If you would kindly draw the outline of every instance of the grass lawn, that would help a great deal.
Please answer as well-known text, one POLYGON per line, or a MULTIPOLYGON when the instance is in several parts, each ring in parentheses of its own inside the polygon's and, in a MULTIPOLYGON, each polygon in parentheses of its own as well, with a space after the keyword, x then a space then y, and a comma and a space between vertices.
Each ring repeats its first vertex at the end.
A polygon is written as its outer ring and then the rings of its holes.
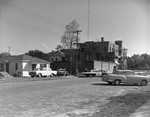
POLYGON ((108 103, 102 107, 99 107, 100 110, 93 115, 91 116, 94 117, 129 117, 136 109, 144 104, 149 100, 150 100, 150 84, 147 86, 140 87, 137 89, 133 90, 128 93, 124 95, 117 96, 108 98, 109 102, 110 103, 108 103))

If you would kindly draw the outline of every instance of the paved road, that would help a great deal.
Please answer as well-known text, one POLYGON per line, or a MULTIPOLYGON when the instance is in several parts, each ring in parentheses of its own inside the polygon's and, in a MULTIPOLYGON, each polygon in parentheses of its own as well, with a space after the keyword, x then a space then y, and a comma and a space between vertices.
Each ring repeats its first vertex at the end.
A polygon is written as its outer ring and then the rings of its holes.
POLYGON ((97 108, 106 103, 107 103, 107 98, 111 96, 120 95, 121 93, 135 88, 134 86, 130 87, 131 86, 111 86, 101 82, 101 78, 70 78, 72 79, 67 78, 69 79, 57 80, 45 80, 43 81, 25 82, 0 83, 0 116, 15 117, 15 116, 20 117, 71 117, 76 116, 80 117, 82 114, 82 117, 90 116, 91 115, 99 109, 97 108))

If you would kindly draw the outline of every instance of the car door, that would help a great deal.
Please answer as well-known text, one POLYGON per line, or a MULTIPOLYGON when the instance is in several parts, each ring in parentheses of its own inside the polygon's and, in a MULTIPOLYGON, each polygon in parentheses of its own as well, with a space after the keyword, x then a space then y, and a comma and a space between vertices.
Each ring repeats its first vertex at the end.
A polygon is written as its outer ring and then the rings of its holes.
POLYGON ((138 82, 139 78, 137 78, 134 72, 130 71, 126 71, 127 84, 128 83, 138 83, 139 81, 138 82))
POLYGON ((43 76, 47 76, 48 74, 48 73, 47 69, 43 68, 42 71, 43 76))

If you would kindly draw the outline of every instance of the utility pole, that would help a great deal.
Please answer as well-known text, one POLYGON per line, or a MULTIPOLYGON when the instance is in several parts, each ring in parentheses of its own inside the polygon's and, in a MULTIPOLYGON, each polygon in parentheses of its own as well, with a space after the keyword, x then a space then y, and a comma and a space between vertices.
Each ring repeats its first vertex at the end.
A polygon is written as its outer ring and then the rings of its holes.
POLYGON ((76 48, 76 73, 75 71, 77 77, 78 71, 78 36, 81 31, 82 33, 82 30, 77 30, 72 32, 77 34, 76 45, 77 45, 76 48))

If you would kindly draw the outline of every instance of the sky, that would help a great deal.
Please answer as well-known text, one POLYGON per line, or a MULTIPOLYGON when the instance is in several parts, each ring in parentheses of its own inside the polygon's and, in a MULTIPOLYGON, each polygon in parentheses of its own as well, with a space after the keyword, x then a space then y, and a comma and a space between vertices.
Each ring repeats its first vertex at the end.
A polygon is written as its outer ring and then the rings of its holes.
POLYGON ((31 50, 37 49, 46 53, 50 52, 56 48, 56 46, 60 44, 61 37, 63 36, 65 30, 65 26, 75 19, 79 25, 79 29, 83 31, 79 35, 81 44, 87 41, 100 41, 103 36, 105 41, 109 41, 114 43, 117 40, 122 40, 124 48, 128 49, 127 54, 128 56, 132 56, 134 54, 143 54, 145 53, 150 54, 150 0, 89 0, 89 28, 88 25, 88 0, 0 0, 0 52, 9 52, 13 55, 23 54, 31 50), (88 35, 88 28, 89 30, 89 38, 88 35))

